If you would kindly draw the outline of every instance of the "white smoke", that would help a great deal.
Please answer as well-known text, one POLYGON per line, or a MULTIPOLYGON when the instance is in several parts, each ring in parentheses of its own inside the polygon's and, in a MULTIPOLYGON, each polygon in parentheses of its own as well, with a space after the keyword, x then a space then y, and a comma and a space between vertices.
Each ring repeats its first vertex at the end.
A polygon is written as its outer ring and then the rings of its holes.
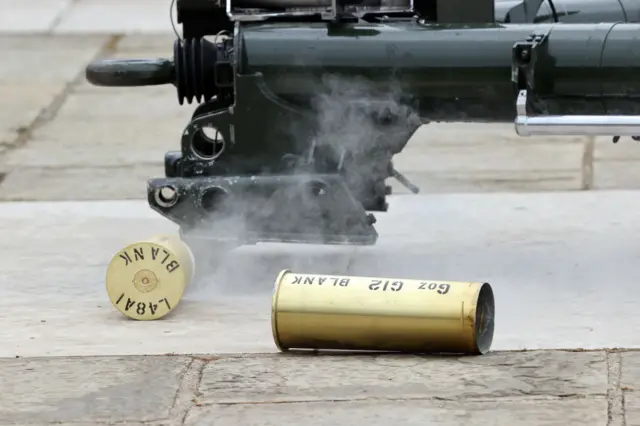
MULTIPOLYGON (((318 84, 317 96, 313 99, 312 106, 314 113, 311 126, 314 130, 310 138, 308 132, 300 132, 300 123, 290 123, 289 133, 298 141, 299 152, 303 152, 313 146, 318 150, 326 150, 320 156, 328 154, 338 164, 343 161, 352 182, 362 181, 365 190, 372 175, 386 176, 388 163, 392 155, 400 150, 420 123, 417 113, 404 99, 405 97, 397 84, 390 83, 380 86, 360 77, 347 77, 325 76, 318 84)), ((198 259, 212 259, 211 265, 205 264, 204 279, 195 285, 198 294, 209 293, 218 297, 226 293, 251 292, 263 292, 269 289, 278 271, 285 268, 313 273, 345 273, 340 259, 352 251, 352 247, 313 247, 288 244, 273 246, 267 250, 264 246, 244 247, 228 253, 230 247, 203 244, 196 247, 198 259), (314 251, 313 262, 306 254, 314 251)), ((259 198, 253 199, 247 194, 243 194, 243 202, 226 207, 226 217, 223 221, 213 216, 210 223, 205 223, 206 233, 211 233, 211 224, 215 225, 223 234, 232 239, 234 235, 241 237, 246 230, 243 217, 247 211, 258 210, 267 215, 275 212, 274 207, 291 206, 284 214, 272 215, 273 224, 284 224, 298 232, 308 231, 305 227, 310 218, 296 211, 296 194, 281 191, 276 204, 265 203, 259 198)), ((312 156, 303 156, 299 161, 300 185, 306 182, 304 175, 308 170, 309 164, 303 164, 312 156)))

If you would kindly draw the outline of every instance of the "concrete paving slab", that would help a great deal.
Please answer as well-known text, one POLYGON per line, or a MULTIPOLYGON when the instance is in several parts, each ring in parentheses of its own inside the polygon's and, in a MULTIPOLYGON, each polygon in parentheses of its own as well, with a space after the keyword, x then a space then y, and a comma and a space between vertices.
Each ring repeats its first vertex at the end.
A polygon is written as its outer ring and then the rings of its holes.
POLYGON ((593 168, 594 170, 594 189, 633 189, 640 188, 640 162, 632 160, 599 160, 594 162, 593 168))
POLYGON ((157 233, 175 232, 175 226, 147 208, 144 202, 48 203, 0 203, 0 232, 4 243, 0 247, 0 314, 6 326, 0 328, 0 356, 124 355, 128 354, 274 352, 270 323, 271 290, 276 274, 284 267, 307 272, 457 280, 483 280, 491 283, 496 294, 497 318, 494 349, 586 348, 619 347, 640 348, 638 302, 634 288, 640 277, 636 236, 640 231, 634 207, 640 198, 632 191, 572 193, 506 194, 472 194, 392 197, 390 213, 378 215, 379 245, 371 248, 304 246, 265 244, 240 248, 228 254, 217 273, 193 284, 179 308, 163 321, 130 322, 111 307, 104 288, 105 267, 116 251, 127 244, 157 233))
MULTIPOLYGON (((180 119, 160 120, 141 119, 124 122, 99 122, 91 123, 67 119, 63 120, 59 119, 49 123, 36 130, 31 136, 29 143, 12 151, 0 161, 7 169, 23 166, 38 167, 101 167, 132 166, 150 164, 162 167, 165 153, 170 150, 179 150, 181 134, 186 122, 180 119)), ((132 185, 138 185, 139 198, 144 196, 144 181, 136 181, 132 185)), ((164 174, 161 167, 159 173, 164 174)))
MULTIPOLYGON (((547 141, 541 138, 523 138, 516 135, 512 127, 500 124, 436 123, 421 127, 411 139, 404 150, 394 157, 394 166, 425 193, 453 192, 578 190, 582 188, 584 179, 583 172, 585 141, 578 138, 553 138, 547 141)), ((389 180, 395 194, 406 194, 410 192, 394 180, 389 180)))
POLYGON ((171 32, 172 33, 160 34, 132 34, 124 35, 119 41, 114 56, 124 55, 123 57, 131 57, 128 55, 143 54, 152 54, 158 52, 171 55, 173 54, 172 47, 176 37, 175 33, 171 32))
POLYGON ((369 426, 387 426, 391 424, 402 424, 406 426, 421 426, 427 424, 435 424, 445 426, 483 426, 489 424, 497 426, 510 426, 515 425, 530 426, 607 425, 606 403, 601 397, 575 400, 503 400, 454 402, 450 401, 395 401, 391 400, 337 403, 327 402, 304 404, 281 404, 214 406, 196 407, 189 414, 185 422, 185 426, 230 426, 239 424, 255 426, 272 426, 295 423, 303 419, 306 425, 365 424, 369 426))
POLYGON ((7 83, 9 84, 0 84, 0 125, 7 128, 12 128, 16 131, 21 127, 27 127, 37 118, 40 113, 50 105, 53 99, 64 91, 65 87, 65 83, 46 83, 29 85, 23 84, 7 83))
POLYGON ((447 400, 461 400, 477 398, 500 398, 530 396, 606 396, 607 386, 606 356, 601 352, 549 352, 494 353, 488 356, 462 358, 454 357, 444 358, 388 355, 365 357, 343 356, 278 356, 255 358, 223 358, 209 364, 204 369, 198 390, 201 395, 198 399, 199 404, 246 404, 330 401, 438 399, 447 400))
POLYGON ((612 142, 612 137, 595 137, 594 153, 593 155, 595 161, 620 161, 640 160, 640 142, 632 140, 630 136, 621 138, 619 142, 615 143, 612 142))
POLYGON ((607 416, 606 390, 607 386, 605 353, 530 352, 526 353, 496 353, 481 357, 460 358, 408 356, 340 356, 288 355, 218 359, 206 365, 203 371, 195 407, 190 410, 185 425, 230 424, 234 421, 255 425, 273 425, 303 417, 310 419, 311 424, 345 424, 355 420, 375 425, 389 424, 392 420, 402 420, 402 424, 434 423, 450 425, 496 423, 490 419, 500 419, 498 424, 559 424, 552 421, 574 422, 587 420, 588 424, 605 424, 607 416))
POLYGON ((460 146, 455 149, 447 145, 432 145, 428 139, 422 140, 413 137, 406 148, 394 158, 394 165, 399 169, 417 172, 428 171, 432 173, 445 172, 451 172, 468 173, 494 171, 517 172, 527 171, 540 173, 541 178, 545 173, 564 170, 581 172, 582 164, 582 159, 584 148, 581 144, 556 144, 552 143, 522 144, 495 143, 489 147, 481 145, 472 145, 460 146), (454 170, 453 164, 458 165, 454 170))
MULTIPOLYGON (((0 142, 8 146, 13 145, 18 135, 26 130, 42 112, 51 104, 55 97, 63 93, 65 87, 64 83, 43 83, 34 85, 20 84, 0 84, 0 134, 2 138, 0 142)), ((2 157, 0 157, 0 163, 2 163, 2 157)))
POLYGON ((87 425, 124 423, 128 424, 195 425, 272 425, 299 421, 300 417, 311 424, 350 424, 354 419, 376 425, 386 425, 391 420, 400 420, 409 425, 427 422, 448 425, 477 424, 505 424, 542 425, 607 424, 608 408, 614 401, 606 397, 607 369, 605 352, 589 353, 559 352, 495 353, 480 357, 445 357, 378 355, 294 355, 280 354, 183 357, 159 356, 0 359, 0 388, 12 391, 0 393, 0 425, 39 425, 52 424, 87 425))
POLYGON ((171 31, 169 1, 147 0, 79 0, 64 14, 53 29, 54 33, 80 34, 101 33, 165 33, 171 31))
POLYGON ((594 189, 633 189, 640 188, 640 174, 638 164, 640 160, 640 143, 631 139, 630 137, 622 138, 618 143, 614 144, 611 137, 597 137, 595 141, 593 155, 593 185, 594 189))
POLYGON ((0 83, 4 85, 19 84, 36 86, 41 83, 50 84, 68 83, 73 80, 98 53, 111 38, 107 36, 87 36, 79 37, 28 35, 18 35, 12 36, 0 35, 0 54, 6 58, 11 58, 11 61, 3 61, 0 71, 0 83))
POLYGON ((502 145, 506 144, 518 146, 533 144, 547 144, 558 145, 575 144, 584 145, 589 138, 582 136, 543 136, 521 137, 516 134, 513 123, 445 123, 433 122, 421 127, 412 138, 411 144, 416 144, 414 140, 428 141, 430 145, 436 146, 459 147, 476 146, 480 145, 490 147, 496 144, 502 145))
MULTIPOLYGON (((60 96, 64 93, 67 86, 84 66, 89 61, 101 50, 107 38, 103 37, 88 37, 80 40, 73 38, 26 35, 24 36, 0 36, 0 55, 13 59, 4 63, 0 70, 0 145, 7 147, 14 145, 19 134, 25 131, 33 124, 34 120, 60 96)), ((2 157, 0 157, 0 171, 7 171, 2 165, 2 157)))
POLYGON ((70 94, 57 114, 57 118, 61 120, 80 120, 93 123, 98 122, 106 123, 121 122, 133 122, 139 120, 158 120, 175 119, 182 120, 183 125, 175 130, 181 132, 184 126, 188 123, 195 108, 194 106, 179 106, 174 86, 161 86, 159 87, 150 87, 132 88, 128 90, 116 89, 102 89, 99 93, 94 91, 75 91, 70 94))
POLYGON ((621 358, 620 385, 624 406, 626 426, 636 426, 640 425, 640 353, 634 352, 629 353, 622 353, 621 358))
POLYGON ((640 425, 640 398, 637 391, 635 393, 625 392, 625 426, 636 426, 640 425))
MULTIPOLYGON (((402 173, 409 181, 420 189, 420 193, 466 193, 489 192, 526 192, 549 191, 574 191, 583 189, 583 173, 579 170, 563 170, 541 171, 537 170, 511 171, 497 170, 475 171, 456 170, 454 162, 449 170, 437 172, 417 171, 406 171, 396 165, 396 169, 402 173)), ((410 191, 394 179, 389 179, 387 184, 391 186, 394 194, 410 194, 410 191)), ((452 153, 457 149, 450 149, 452 153)))
POLYGON ((103 422, 110 424, 133 421, 146 422, 168 419, 182 378, 191 362, 190 358, 176 357, 111 357, 96 358, 46 359, 0 359, 0 385, 3 391, 0 395, 0 424, 51 424, 84 422, 88 424, 103 422))
POLYGON ((2 14, 0 14, 0 33, 29 33, 48 32, 55 25, 57 21, 71 4, 73 0, 0 0, 0 10, 2 10, 2 14))
POLYGON ((146 198, 146 183, 149 178, 164 176, 164 167, 160 161, 155 164, 142 164, 133 166, 113 167, 57 168, 29 167, 11 168, 0 164, 0 168, 5 167, 6 177, 0 185, 0 200, 6 201, 59 200, 90 200, 113 199, 139 199, 146 198))

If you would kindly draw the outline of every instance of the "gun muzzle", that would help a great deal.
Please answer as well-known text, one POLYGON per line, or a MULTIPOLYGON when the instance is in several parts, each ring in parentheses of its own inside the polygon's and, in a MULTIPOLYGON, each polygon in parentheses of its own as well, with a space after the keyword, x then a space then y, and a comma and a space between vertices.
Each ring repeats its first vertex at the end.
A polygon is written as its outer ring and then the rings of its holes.
POLYGON ((108 59, 94 62, 88 65, 86 69, 86 78, 92 84, 98 86, 119 87, 148 86, 170 84, 174 82, 175 78, 175 70, 174 61, 167 59, 108 59))

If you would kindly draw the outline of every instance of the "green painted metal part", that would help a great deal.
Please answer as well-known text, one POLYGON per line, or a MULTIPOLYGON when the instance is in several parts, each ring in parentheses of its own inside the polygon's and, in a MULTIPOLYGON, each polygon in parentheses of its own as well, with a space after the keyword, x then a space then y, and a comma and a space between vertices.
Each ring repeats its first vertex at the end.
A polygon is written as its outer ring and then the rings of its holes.
POLYGON ((327 76, 342 76, 346 82, 359 80, 374 92, 383 92, 393 87, 418 101, 420 115, 431 120, 458 121, 513 121, 516 90, 512 81, 512 51, 515 43, 526 40, 532 34, 547 35, 547 41, 540 51, 535 75, 540 83, 537 94, 543 102, 539 106, 545 114, 598 114, 617 113, 622 109, 629 114, 639 113, 638 98, 640 91, 640 24, 549 24, 456 26, 452 25, 423 25, 415 23, 375 24, 353 24, 333 28, 321 23, 305 25, 275 24, 240 25, 236 45, 239 53, 237 70, 239 75, 261 74, 266 88, 274 95, 298 104, 303 104, 326 89, 327 76))
MULTIPOLYGON (((531 115, 640 115, 640 23, 435 25, 412 19, 398 19, 387 22, 330 23, 326 22, 237 22, 233 35, 215 43, 201 38, 175 41, 173 59, 101 61, 88 66, 87 78, 95 84, 117 86, 175 84, 180 102, 199 104, 183 131, 179 149, 165 156, 165 177, 151 181, 148 187, 149 204, 159 213, 179 224, 182 230, 200 229, 202 218, 226 211, 221 201, 212 202, 206 195, 224 188, 243 208, 232 213, 245 218, 250 241, 315 241, 371 244, 377 237, 369 211, 387 211, 388 178, 402 178, 392 165, 393 156, 402 151, 420 125, 429 121, 515 122, 517 97, 524 89, 531 115), (171 186, 181 201, 170 205, 157 198, 158 190, 171 186), (270 221, 281 217, 310 218, 312 225, 304 223, 270 225, 270 221), (224 144, 204 138, 204 128, 218 129, 224 144), (250 213, 255 203, 268 214, 255 219, 250 213), (318 211, 324 212, 321 219, 313 219, 318 211)), ((220 236, 211 229, 205 240, 220 236)))

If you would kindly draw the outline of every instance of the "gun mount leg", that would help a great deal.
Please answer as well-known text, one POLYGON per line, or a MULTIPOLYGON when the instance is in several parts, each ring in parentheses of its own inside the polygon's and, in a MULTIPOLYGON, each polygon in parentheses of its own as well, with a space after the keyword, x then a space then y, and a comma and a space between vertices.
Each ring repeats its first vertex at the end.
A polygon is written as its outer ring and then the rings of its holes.
POLYGON ((160 178, 148 182, 148 201, 151 208, 179 225, 185 240, 197 241, 197 245, 202 246, 202 241, 210 241, 212 245, 221 243, 223 247, 261 242, 289 242, 331 244, 375 244, 378 235, 373 227, 374 219, 352 196, 340 175, 279 175, 231 177, 160 178))

